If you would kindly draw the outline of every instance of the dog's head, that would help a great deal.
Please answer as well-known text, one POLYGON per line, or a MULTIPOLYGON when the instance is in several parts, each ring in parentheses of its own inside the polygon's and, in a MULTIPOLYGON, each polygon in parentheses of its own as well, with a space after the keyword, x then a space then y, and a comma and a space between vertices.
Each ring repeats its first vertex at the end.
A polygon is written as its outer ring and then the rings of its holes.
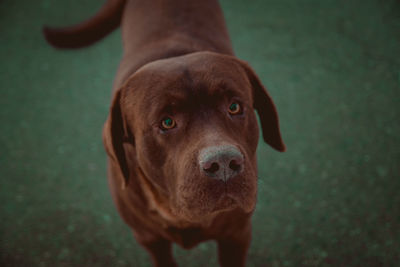
POLYGON ((263 131, 264 140, 274 148, 280 151, 286 150, 280 135, 276 110, 272 101, 252 69, 245 63, 233 57, 209 52, 199 52, 193 54, 151 62, 134 73, 116 94, 105 130, 106 148, 109 154, 120 167, 124 177, 123 185, 129 185, 129 180, 139 173, 162 195, 167 196, 170 209, 175 216, 187 221, 196 222, 225 210, 239 208, 246 212, 251 212, 255 207, 257 179, 256 150, 259 130, 254 110, 258 111, 263 131))

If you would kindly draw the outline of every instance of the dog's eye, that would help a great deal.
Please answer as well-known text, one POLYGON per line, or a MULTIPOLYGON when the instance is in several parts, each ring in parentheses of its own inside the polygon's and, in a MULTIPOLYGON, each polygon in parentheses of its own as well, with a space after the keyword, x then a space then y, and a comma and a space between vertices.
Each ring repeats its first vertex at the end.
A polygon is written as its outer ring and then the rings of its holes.
POLYGON ((229 110, 228 110, 231 115, 235 115, 240 114, 242 113, 242 109, 239 103, 235 102, 234 102, 229 106, 229 110))
POLYGON ((164 117, 161 122, 161 125, 162 129, 167 130, 174 128, 176 125, 176 123, 172 118, 168 117, 164 117))

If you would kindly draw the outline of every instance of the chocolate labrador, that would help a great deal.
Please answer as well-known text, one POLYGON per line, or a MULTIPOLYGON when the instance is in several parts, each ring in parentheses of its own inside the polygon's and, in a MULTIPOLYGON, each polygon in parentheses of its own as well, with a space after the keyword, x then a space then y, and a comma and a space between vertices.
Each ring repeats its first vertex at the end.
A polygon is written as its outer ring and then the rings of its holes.
POLYGON ((255 207, 257 190, 257 170, 256 151, 259 135, 259 130, 254 108, 258 112, 265 142, 280 152, 285 150, 279 129, 277 112, 273 102, 253 70, 245 63, 234 56, 222 12, 217 0, 109 0, 94 17, 76 26, 64 28, 44 28, 44 34, 49 43, 58 48, 76 48, 89 45, 102 38, 119 26, 122 27, 124 54, 114 82, 113 97, 109 116, 104 127, 103 136, 105 148, 108 154, 108 179, 114 201, 122 218, 132 228, 135 238, 150 254, 155 266, 176 266, 170 245, 174 242, 185 248, 191 248, 205 240, 217 240, 220 266, 244 266, 251 237, 251 215, 255 207))

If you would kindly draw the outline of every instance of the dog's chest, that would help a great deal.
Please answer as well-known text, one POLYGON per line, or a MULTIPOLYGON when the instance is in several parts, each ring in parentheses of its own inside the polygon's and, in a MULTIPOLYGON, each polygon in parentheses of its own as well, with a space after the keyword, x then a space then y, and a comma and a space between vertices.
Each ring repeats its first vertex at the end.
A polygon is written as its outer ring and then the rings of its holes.
POLYGON ((175 242, 184 248, 188 249, 193 247, 199 243, 205 240, 207 240, 207 238, 204 232, 204 229, 200 228, 186 228, 182 229, 173 227, 169 227, 168 229, 167 227, 167 232, 170 237, 172 237, 173 241, 175 242))

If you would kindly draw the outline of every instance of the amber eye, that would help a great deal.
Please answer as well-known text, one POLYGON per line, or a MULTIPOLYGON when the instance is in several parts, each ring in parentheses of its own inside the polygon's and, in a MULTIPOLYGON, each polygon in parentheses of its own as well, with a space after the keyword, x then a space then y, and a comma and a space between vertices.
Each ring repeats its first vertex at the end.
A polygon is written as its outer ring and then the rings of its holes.
POLYGON ((166 117, 161 121, 161 125, 164 130, 168 130, 174 128, 176 126, 176 122, 171 118, 170 117, 166 117))
POLYGON ((242 111, 241 106, 237 103, 236 102, 232 103, 229 107, 229 113, 233 115, 236 115, 241 113, 242 111))

